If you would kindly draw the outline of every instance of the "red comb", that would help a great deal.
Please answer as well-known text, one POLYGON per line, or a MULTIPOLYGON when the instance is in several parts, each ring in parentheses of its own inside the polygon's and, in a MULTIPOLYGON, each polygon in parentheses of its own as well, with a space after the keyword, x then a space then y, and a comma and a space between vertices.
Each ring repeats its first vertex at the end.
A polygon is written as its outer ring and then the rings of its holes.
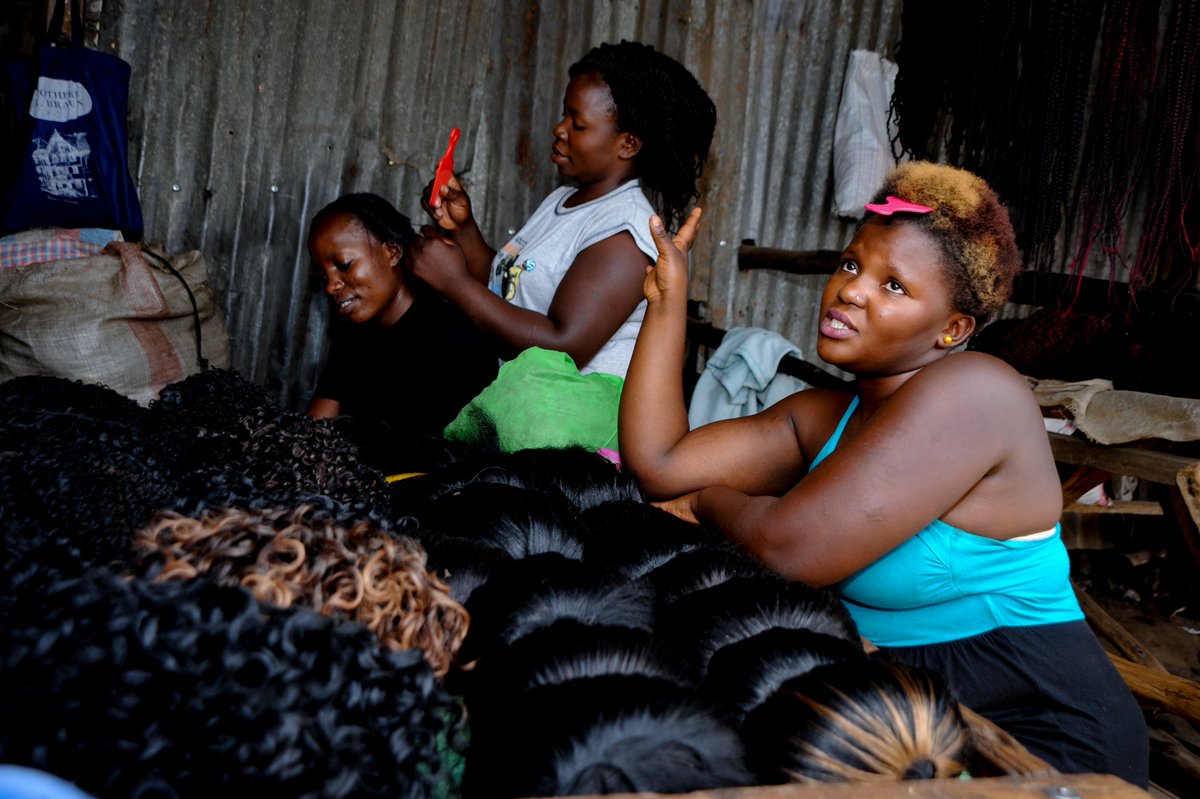
POLYGON ((897 212, 904 212, 922 214, 931 212, 933 208, 909 202, 900 198, 888 195, 886 203, 880 204, 865 204, 865 208, 870 211, 883 215, 891 215, 897 212))
POLYGON ((440 205, 440 190, 453 173, 454 161, 453 156, 456 143, 460 135, 460 129, 455 126, 450 133, 448 146, 445 153, 440 160, 436 169, 435 176, 429 200, 431 206, 436 207, 440 205))

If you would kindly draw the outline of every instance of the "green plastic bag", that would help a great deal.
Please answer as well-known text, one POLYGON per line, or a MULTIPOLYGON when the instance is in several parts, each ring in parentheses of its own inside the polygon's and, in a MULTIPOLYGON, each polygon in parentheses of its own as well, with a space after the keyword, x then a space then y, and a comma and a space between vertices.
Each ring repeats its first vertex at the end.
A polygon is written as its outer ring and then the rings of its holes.
POLYGON ((596 373, 581 375, 568 354, 535 347, 526 350, 502 366, 495 381, 468 403, 445 429, 444 435, 449 440, 476 441, 490 433, 489 424, 494 427, 498 445, 502 451, 511 452, 523 449, 579 446, 592 450, 617 447, 617 416, 623 380, 615 375, 596 373))

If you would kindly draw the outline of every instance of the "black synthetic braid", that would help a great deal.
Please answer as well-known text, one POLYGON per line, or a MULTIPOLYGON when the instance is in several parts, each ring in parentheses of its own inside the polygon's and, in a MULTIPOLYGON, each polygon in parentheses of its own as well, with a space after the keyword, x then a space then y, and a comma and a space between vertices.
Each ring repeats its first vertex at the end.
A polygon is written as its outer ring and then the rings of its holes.
POLYGON ((956 4, 943 0, 939 2, 908 2, 903 4, 901 15, 901 36, 896 48, 895 59, 898 69, 888 115, 896 124, 894 137, 891 142, 896 158, 906 154, 915 160, 934 160, 936 132, 945 94, 945 59, 942 49, 946 42, 956 40, 955 36, 946 34, 941 26, 952 16, 956 4))
POLYGON ((1101 34, 1100 60, 1080 173, 1080 185, 1075 223, 1071 232, 1075 250, 1067 269, 1080 278, 1097 243, 1114 279, 1120 267, 1126 267, 1121 252, 1124 229, 1123 221, 1133 191, 1144 168, 1149 139, 1141 133, 1148 121, 1156 67, 1159 13, 1154 4, 1112 0, 1106 6, 1101 34))
POLYGON ((1149 163, 1150 179, 1149 194, 1151 201, 1146 210, 1137 257, 1128 280, 1132 291, 1152 280, 1156 271, 1165 272, 1172 226, 1179 225, 1179 241, 1188 249, 1187 280, 1195 273, 1196 255, 1183 222, 1196 192, 1199 131, 1194 127, 1193 112, 1197 90, 1197 71, 1200 65, 1200 7, 1194 0, 1176 0, 1172 7, 1166 29, 1167 33, 1160 59, 1161 105, 1154 117, 1150 136, 1156 145, 1149 163))
POLYGON ((1017 201, 1017 235, 1026 252, 1026 263, 1033 269, 1047 270, 1052 266, 1055 254, 1055 241, 1071 191, 1086 107, 1091 61, 1099 21, 1100 7, 1091 0, 1055 0, 1044 3, 1034 3, 1027 46, 1022 51, 1022 96, 1026 101, 1021 113, 1022 127, 1031 136, 1022 144, 1023 157, 1017 201))
POLYGON ((963 54, 963 68, 950 70, 952 118, 946 148, 947 160, 979 175, 989 182, 1001 197, 1007 197, 1015 193, 1014 172, 1010 167, 1014 152, 1014 143, 1021 138, 1018 115, 1020 47, 1029 17, 1029 0, 985 0, 973 10, 974 27, 963 54))

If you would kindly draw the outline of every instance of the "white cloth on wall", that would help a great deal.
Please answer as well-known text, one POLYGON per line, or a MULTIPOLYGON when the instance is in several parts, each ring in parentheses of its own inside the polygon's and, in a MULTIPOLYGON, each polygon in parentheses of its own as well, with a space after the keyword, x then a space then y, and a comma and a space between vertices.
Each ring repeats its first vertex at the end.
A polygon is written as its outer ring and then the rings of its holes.
POLYGON ((719 346, 709 359, 695 386, 689 407, 689 425, 693 429, 709 422, 752 415, 791 394, 808 387, 804 381, 777 372, 779 364, 785 356, 804 357, 799 347, 776 332, 756 327, 738 327, 728 331, 719 346))
POLYGON ((896 163, 890 140, 895 127, 888 128, 888 112, 898 68, 896 64, 874 51, 852 49, 844 79, 842 94, 835 124, 833 152, 834 187, 833 212, 835 216, 859 219, 864 215, 863 205, 871 200, 887 173, 896 163))

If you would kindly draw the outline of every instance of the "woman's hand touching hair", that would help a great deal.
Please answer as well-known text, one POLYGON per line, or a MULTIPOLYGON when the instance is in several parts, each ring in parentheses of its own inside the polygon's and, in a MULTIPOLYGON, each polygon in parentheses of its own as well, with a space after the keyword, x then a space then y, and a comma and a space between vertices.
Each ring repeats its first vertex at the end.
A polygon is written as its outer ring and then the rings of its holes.
POLYGON ((413 275, 441 294, 449 294, 457 283, 470 279, 462 248, 446 233, 430 225, 426 225, 421 228, 421 235, 410 245, 411 253, 410 263, 413 275))
POLYGON ((655 264, 647 267, 647 273, 643 286, 644 295, 649 303, 656 303, 669 294, 683 297, 686 303, 688 284, 688 255, 698 233, 702 211, 699 206, 692 210, 676 235, 671 239, 661 219, 657 215, 650 218, 650 230, 658 251, 658 257, 655 264))
POLYGON ((428 200, 433 184, 432 179, 423 189, 421 195, 421 206, 440 229, 451 235, 470 226, 473 221, 473 214, 470 199, 455 175, 451 175, 445 184, 440 188, 440 201, 436 207, 429 204, 428 200))

